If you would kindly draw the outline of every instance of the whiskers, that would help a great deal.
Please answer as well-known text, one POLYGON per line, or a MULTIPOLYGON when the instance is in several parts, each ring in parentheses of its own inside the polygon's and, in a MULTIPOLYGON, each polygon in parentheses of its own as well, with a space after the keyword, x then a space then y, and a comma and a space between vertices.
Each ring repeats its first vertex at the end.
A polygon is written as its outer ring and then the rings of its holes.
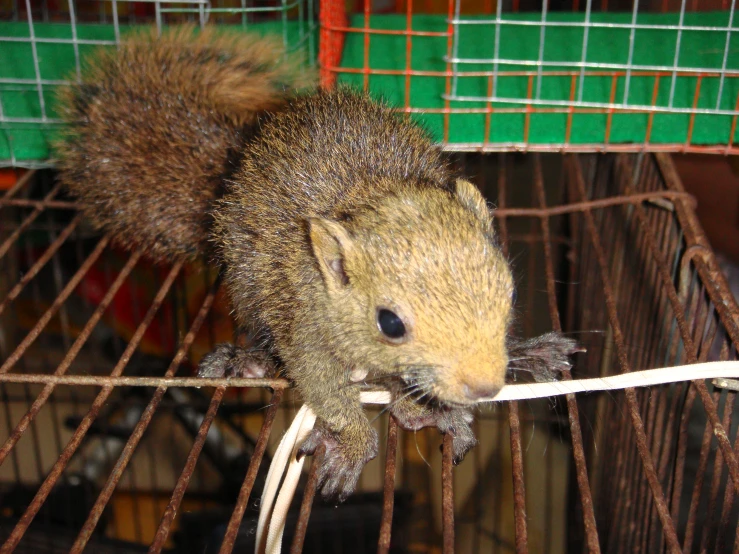
POLYGON ((434 381, 434 375, 428 372, 422 372, 420 371, 412 375, 407 373, 401 378, 401 385, 398 389, 396 380, 394 394, 396 397, 389 403, 369 422, 373 423, 385 413, 391 410, 399 403, 410 398, 415 402, 420 404, 426 399, 424 407, 434 398, 432 394, 434 381))

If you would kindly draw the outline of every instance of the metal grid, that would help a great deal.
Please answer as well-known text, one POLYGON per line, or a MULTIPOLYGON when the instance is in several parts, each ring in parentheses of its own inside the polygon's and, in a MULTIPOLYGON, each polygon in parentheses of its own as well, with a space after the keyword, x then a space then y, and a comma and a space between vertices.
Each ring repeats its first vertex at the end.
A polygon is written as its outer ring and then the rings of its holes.
POLYGON ((739 104, 736 86, 739 69, 732 43, 737 24, 735 0, 677 1, 621 0, 551 2, 447 0, 443 11, 438 2, 423 0, 396 2, 394 11, 406 17, 405 28, 378 28, 372 18, 381 13, 371 0, 355 2, 357 17, 349 19, 342 0, 327 0, 322 3, 321 68, 324 85, 337 79, 361 82, 366 89, 377 76, 395 76, 403 80, 399 109, 431 122, 433 115, 443 118, 438 136, 448 151, 632 152, 639 151, 693 152, 735 154, 739 149, 734 145, 739 104), (371 43, 389 35, 405 39, 405 67, 388 69, 371 64, 371 43), (686 56, 686 37, 698 35, 720 41, 720 51, 704 66, 691 65, 686 56), (670 63, 644 63, 635 56, 635 44, 645 47, 644 34, 655 32, 672 53, 670 63), (502 55, 502 36, 535 29, 535 53, 502 55), (362 67, 348 67, 342 63, 342 44, 352 33, 363 36, 364 60, 362 67), (420 51, 427 47, 431 40, 446 44, 443 69, 430 69, 419 63, 420 51), (411 89, 418 90, 437 79, 445 81, 438 105, 420 105, 412 100, 411 89), (477 115, 483 138, 455 140, 450 130, 458 120, 477 115), (598 138, 572 140, 579 117, 600 115, 598 138), (685 115, 680 124, 680 140, 656 140, 655 128, 676 124, 660 117, 685 115), (553 43, 562 40, 561 30, 576 31, 576 55, 552 52, 553 43), (414 16, 426 13, 446 13, 446 30, 424 28, 414 16), (620 139, 613 130, 621 125, 631 125, 638 115, 645 130, 638 138, 620 139), (519 115, 503 125, 517 126, 517 139, 496 138, 492 133, 506 116, 519 115), (689 23, 690 15, 724 9, 720 24, 689 23), (486 46, 473 58, 460 52, 463 34, 486 46), (695 139, 699 129, 719 125, 726 129, 711 143, 695 139), (603 42, 620 44, 618 61, 599 61, 599 52, 606 49, 603 42), (546 139, 533 139, 532 123, 542 114, 559 119, 540 119, 539 125, 549 127, 546 139), (655 13, 674 13, 675 22, 652 21, 646 17, 655 13), (608 85, 599 85, 600 97, 590 98, 588 83, 606 80, 608 85), (644 95, 634 95, 636 81, 650 85, 644 95), (556 93, 543 94, 543 84, 556 82, 556 93), (621 12, 626 17, 603 19, 598 15, 621 12), (575 18, 560 17, 567 14, 580 14, 575 18), (678 99, 676 90, 685 89, 678 99))
POLYGON ((315 60, 317 53, 316 29, 318 24, 315 16, 317 7, 314 0, 270 0, 266 2, 251 0, 160 0, 119 0, 101 1, 45 0, 38 2, 27 0, 2 0, 0 4, 0 23, 28 23, 22 33, 14 27, 0 33, 0 42, 30 49, 33 77, 25 78, 0 74, 0 152, 8 152, 7 157, 0 155, 0 166, 36 168, 53 166, 50 144, 60 123, 55 112, 55 90, 70 82, 68 78, 80 78, 85 54, 101 46, 114 46, 120 41, 121 33, 137 25, 156 25, 159 30, 163 25, 188 22, 202 26, 209 23, 246 29, 265 22, 277 22, 276 32, 280 34, 288 51, 306 50, 308 60, 315 60), (64 70, 44 64, 44 57, 53 58, 53 49, 65 52, 72 48, 74 63, 64 70), (37 141, 38 145, 31 155, 17 155, 17 141, 37 141), (36 28, 50 24, 67 26, 65 33, 49 33, 49 26, 40 34, 36 28), (14 115, 19 104, 27 105, 31 114, 14 115))
MULTIPOLYGON (((0 552, 116 552, 115 548, 186 552, 178 538, 198 521, 222 523, 220 539, 208 551, 230 552, 244 547, 264 467, 296 405, 284 380, 202 380, 186 376, 197 361, 194 346, 200 339, 212 346, 218 306, 218 278, 195 272, 205 283, 198 294, 186 284, 187 266, 149 267, 139 254, 112 251, 108 238, 92 235, 49 175, 31 172, 1 198, 0 391, 4 411, 0 416, 0 486, 24 482, 32 493, 10 513, 7 488, 0 489, 0 552), (49 518, 61 487, 74 483, 89 474, 82 515, 64 525, 49 518), (229 434, 237 433, 250 458, 230 475, 214 471, 229 434), (121 319, 120 307, 138 303, 130 331, 115 339, 110 353, 101 344, 107 322, 121 319), (171 344, 148 366, 141 359, 147 334, 154 329, 171 344), (191 433, 179 437, 179 456, 163 446, 177 435, 166 414, 181 415, 188 409, 191 433), (107 277, 92 303, 78 301, 89 276, 101 267, 107 277), (134 282, 157 283, 146 303, 129 291, 134 282), (221 508, 219 519, 202 516, 213 506, 221 508), (125 520, 136 522, 128 535, 119 529, 125 520), (164 465, 171 465, 171 478, 161 477, 164 465), (154 432, 164 419, 165 439, 154 432)), ((698 381, 607 395, 570 396, 557 402, 513 403, 477 414, 476 431, 481 443, 456 470, 435 431, 415 434, 400 432, 392 420, 380 417, 382 453, 363 473, 361 491, 384 491, 364 505, 376 507, 376 523, 362 512, 363 531, 336 521, 328 534, 311 534, 325 519, 311 473, 295 506, 292 551, 340 552, 335 529, 352 528, 353 551, 362 549, 357 536, 371 535, 382 553, 394 548, 431 552, 441 543, 445 552, 518 552, 708 550, 738 549, 736 485, 739 479, 739 416, 735 389, 698 381), (401 504, 405 490, 414 500, 401 504)), ((515 263, 519 289, 517 332, 530 336, 553 328, 578 332, 589 353, 578 357, 571 379, 702 360, 738 359, 739 313, 693 213, 691 199, 682 189, 669 157, 649 154, 636 156, 560 157, 464 156, 457 161, 497 205, 496 219, 502 244, 515 263)), ((346 505, 330 512, 335 519, 353 509, 346 505)))

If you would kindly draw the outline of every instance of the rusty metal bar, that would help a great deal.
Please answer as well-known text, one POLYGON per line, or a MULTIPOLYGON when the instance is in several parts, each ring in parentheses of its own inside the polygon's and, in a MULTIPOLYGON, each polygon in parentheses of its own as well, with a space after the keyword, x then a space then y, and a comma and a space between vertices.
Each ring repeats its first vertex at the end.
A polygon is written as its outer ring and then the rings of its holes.
POLYGON ((704 431, 694 485, 688 515, 683 545, 683 552, 688 553, 692 551, 693 536, 695 531, 696 515, 706 473, 710 451, 710 447, 712 436, 712 429, 709 421, 707 422, 704 431))
POLYGON ((325 454, 325 445, 321 444, 317 449, 312 459, 309 475, 303 494, 303 498, 290 551, 291 554, 300 554, 302 551, 307 530, 308 523, 317 486, 317 469, 322 462, 325 454))
MULTIPOLYGON (((523 459, 520 428, 520 421, 517 402, 508 402, 513 485, 515 533, 516 552, 521 553, 528 552, 527 538, 525 495, 525 487, 523 473, 523 459)), ((507 160, 503 154, 499 159, 500 164, 498 178, 498 203, 501 208, 506 207, 507 195, 507 160)), ((499 213, 498 216, 502 247, 504 255, 508 256, 508 233, 506 217, 505 213, 499 213)))
POLYGON ((169 503, 162 517, 161 521, 149 550, 150 554, 160 553, 168 536, 171 526, 186 490, 211 426, 226 390, 226 387, 217 387, 213 395, 209 407, 201 424, 195 440, 175 486, 169 503))
MULTIPOLYGON (((716 450, 714 457, 714 463, 712 480, 709 494, 708 515, 708 521, 703 527, 703 531, 701 537, 700 548, 701 552, 708 552, 708 532, 715 529, 716 517, 717 510, 716 503, 723 472, 721 450, 716 450)), ((727 400, 724 405, 724 412, 722 424, 724 428, 730 429, 733 404, 729 404, 727 396, 727 400)), ((714 400, 717 406, 721 395, 721 391, 714 391, 714 400)))
MULTIPOLYGON (((720 524, 720 528, 729 530, 730 526, 730 517, 735 499, 736 491, 731 481, 727 481, 726 486, 720 524)), ((725 543, 725 539, 723 534, 719 534, 715 548, 715 552, 722 552, 727 551, 728 547, 725 543)), ((729 392, 727 396, 726 402, 732 404, 736 401, 737 395, 733 392, 729 392)), ((739 455, 739 433, 738 431, 735 438, 734 449, 735 453, 739 455)), ((735 539, 739 545, 739 532, 734 525, 735 539)))
POLYGON ((34 177, 37 171, 36 168, 28 171, 18 179, 16 183, 8 190, 5 193, 0 199, 0 206, 7 202, 22 188, 34 177))
POLYGON ((66 300, 76 288, 95 262, 100 256, 110 240, 110 236, 106 235, 98 243, 96 247, 81 266, 52 304, 29 332, 13 353, 9 356, 0 368, 0 376, 7 373, 18 361, 28 348, 36 339, 44 328, 66 300))
MULTIPOLYGON (((576 399, 574 394, 569 394, 565 396, 567 403, 576 473, 577 480, 583 512, 583 519, 588 547, 591 552, 600 553, 600 547, 591 491, 588 477, 587 468, 579 420, 579 412, 576 399)), ((555 280, 551 247, 551 235, 548 217, 542 217, 540 221, 543 241, 548 302, 548 306, 553 330, 558 332, 562 330, 556 299, 555 280)), ((534 157, 534 186, 538 205, 542 208, 546 208, 546 197, 540 157, 537 153, 534 157)), ((572 376, 568 370, 561 374, 562 380, 571 380, 572 376)))
POLYGON ((8 199, 0 198, 0 207, 17 207, 36 208, 42 210, 50 208, 53 209, 58 209, 75 210, 79 209, 80 204, 75 202, 60 200, 50 200, 46 201, 42 200, 20 199, 8 199))
MULTIPOLYGON (((680 550, 679 543, 674 525, 667 506, 663 491, 655 470, 654 463, 648 448, 643 422, 639 413, 637 396, 634 389, 626 389, 624 393, 635 436, 635 442, 641 458, 644 471, 651 489, 656 508, 659 514, 668 548, 676 552, 680 550)), ((585 221, 589 236, 594 248, 600 272, 605 295, 607 312, 613 331, 614 340, 617 346, 617 357, 623 372, 630 372, 631 368, 626 353, 614 298, 613 290, 608 273, 608 267, 598 231, 591 212, 587 211, 584 215, 585 221)), ((581 198, 586 199, 585 185, 580 167, 576 159, 569 156, 565 160, 570 167, 571 173, 581 198)))
POLYGON ((283 389, 276 389, 273 394, 271 403, 266 413, 248 469, 225 533, 219 554, 231 554, 246 507, 267 445, 267 441, 279 406, 283 395, 283 389))
MULTIPOLYGON (((108 290, 93 314, 64 358, 55 371, 54 375, 63 375, 68 369, 105 311, 139 259, 140 253, 134 253, 130 258, 108 290)), ((56 385, 48 382, 32 405, 16 426, 0 450, 0 465, 4 463, 5 458, 23 434, 51 395, 56 385)), ((20 375, 0 374, 0 380, 4 377, 20 377, 20 375)), ((18 382, 15 380, 7 379, 11 382, 18 382)))
POLYGON ((453 438, 451 434, 447 433, 443 436, 442 455, 442 535, 443 539, 442 550, 442 554, 454 554, 455 548, 454 509, 454 493, 452 452, 453 446, 453 438))
MULTIPOLYGON (((158 387, 129 438, 89 514, 70 552, 74 554, 81 553, 89 540, 103 512, 134 453, 144 433, 151 421, 167 389, 165 386, 158 387)), ((176 353, 165 374, 166 377, 174 376, 185 357, 213 304, 220 282, 218 277, 211 287, 203 302, 199 311, 176 353)))
POLYGON ((159 386, 200 388, 205 387, 237 387, 282 389, 290 387, 290 382, 281 378, 209 378, 187 377, 140 377, 110 376, 68 375, 24 374, 0 374, 0 382, 87 386, 122 386, 155 387, 159 386))
MULTIPOLYGON (((114 389, 112 385, 105 385, 94 401, 88 413, 80 424, 25 512, 0 550, 0 554, 10 554, 15 548, 35 516, 38 512, 75 452, 103 406, 114 389)), ((162 303, 182 267, 182 262, 177 262, 173 266, 163 283, 144 319, 138 327, 117 365, 112 371, 112 375, 117 376, 122 372, 139 343, 162 303)))
POLYGON ((23 289, 38 273, 41 269, 58 250, 80 223, 82 216, 78 213, 72 220, 33 265, 21 278, 18 282, 9 292, 4 300, 0 304, 0 315, 4 310, 20 293, 23 289))
POLYGON ((394 502, 398 431, 398 427, 395 417, 388 417, 388 433, 386 447, 386 457, 384 479, 383 502, 381 521, 377 554, 388 554, 390 548, 394 502))
POLYGON ((23 220, 0 246, 0 259, 4 257, 9 250, 11 246, 20 236, 24 230, 30 226, 46 207, 48 202, 58 193, 61 187, 61 183, 57 183, 51 190, 31 213, 23 220))
POLYGON ((497 217, 527 217, 540 218, 586 212, 591 210, 623 205, 638 205, 645 202, 670 202, 683 201, 688 203, 693 209, 697 205, 694 197, 686 192, 672 191, 654 191, 646 193, 636 193, 592 200, 583 200, 579 202, 574 202, 559 206, 535 208, 505 208, 500 206, 493 211, 493 215, 497 217))
MULTIPOLYGON (((696 244, 705 248, 700 251, 704 254, 694 260, 699 274, 728 334, 735 346, 739 347, 739 308, 714 257, 700 225, 693 211, 678 201, 675 205, 688 245, 696 244)), ((719 420, 716 407, 708 391, 704 381, 693 381, 703 404, 729 470, 729 474, 735 488, 739 487, 739 461, 735 455, 725 429, 719 420)), ((655 155, 659 169, 668 184, 679 191, 683 191, 680 179, 668 155, 655 155)))

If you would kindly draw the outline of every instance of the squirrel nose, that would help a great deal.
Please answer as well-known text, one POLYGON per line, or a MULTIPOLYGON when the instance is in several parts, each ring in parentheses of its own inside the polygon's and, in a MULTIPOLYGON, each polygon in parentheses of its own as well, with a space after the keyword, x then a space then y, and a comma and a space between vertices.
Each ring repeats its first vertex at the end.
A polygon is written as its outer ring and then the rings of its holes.
POLYGON ((483 398, 492 398, 499 392, 500 388, 495 386, 479 386, 481 385, 472 386, 468 384, 463 384, 463 391, 466 397, 473 401, 479 400, 483 398))

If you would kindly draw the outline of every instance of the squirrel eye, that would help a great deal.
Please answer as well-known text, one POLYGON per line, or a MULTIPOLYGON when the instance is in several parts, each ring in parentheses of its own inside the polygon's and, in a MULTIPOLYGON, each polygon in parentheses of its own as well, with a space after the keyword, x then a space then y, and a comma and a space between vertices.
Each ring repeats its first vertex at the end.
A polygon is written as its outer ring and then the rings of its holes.
POLYGON ((381 309, 378 311, 377 320, 378 326, 381 332, 387 337, 393 339, 398 339, 403 337, 406 333, 405 325, 398 315, 391 311, 386 309, 381 309))

